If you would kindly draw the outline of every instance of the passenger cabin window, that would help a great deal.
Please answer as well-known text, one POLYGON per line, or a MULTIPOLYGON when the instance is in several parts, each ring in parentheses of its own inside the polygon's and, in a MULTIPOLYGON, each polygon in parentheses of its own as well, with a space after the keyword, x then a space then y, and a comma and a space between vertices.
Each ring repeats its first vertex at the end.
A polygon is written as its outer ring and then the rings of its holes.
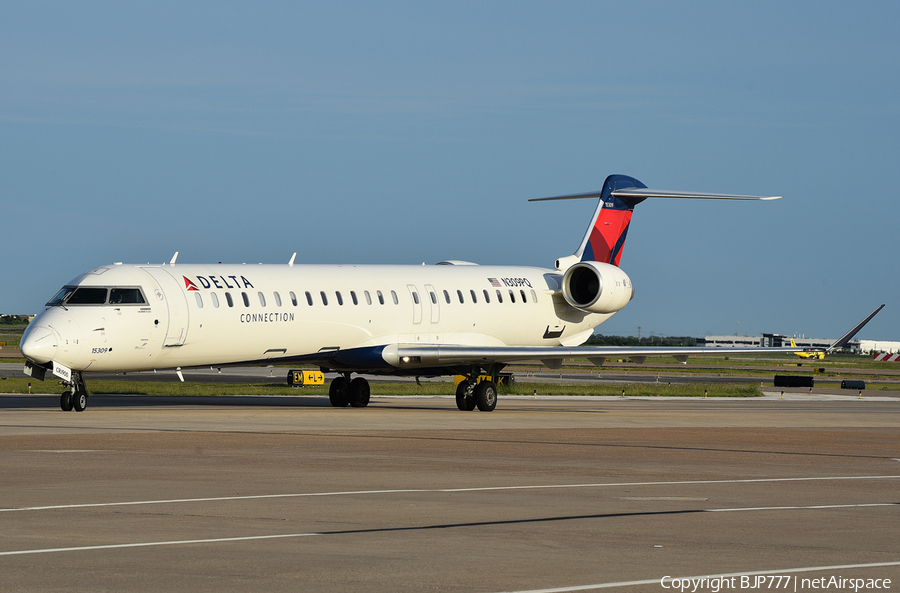
POLYGON ((274 292, 274 296, 275 300, 277 306, 280 307, 282 306, 282 302, 280 296, 278 292, 274 292))
POLYGON ((364 291, 364 295, 367 303, 368 305, 372 305, 372 299, 370 294, 368 291, 364 291))
POLYGON ((460 304, 462 304, 464 303, 464 299, 463 294, 460 289, 456 291, 457 293, 458 299, 460 304))
POLYGON ((297 298, 294 292, 290 291, 289 295, 292 303, 292 305, 296 307, 298 304, 297 298))
POLYGON ((199 292, 195 292, 195 298, 198 308, 203 308, 203 303, 201 295, 199 292))
POLYGON ((537 301, 537 297, 536 293, 532 288, 531 292, 532 298, 532 302, 536 303, 537 301))
POLYGON ((225 295, 228 307, 233 307, 234 305, 233 299, 231 294, 228 292, 226 292, 225 295))
POLYGON ((503 303, 503 300, 502 295, 499 289, 495 291, 497 292, 496 293, 498 300, 499 303, 503 303))
POLYGON ((483 294, 485 302, 489 304, 490 302, 490 296, 489 292, 485 289, 484 291, 483 289, 483 294))
POLYGON ((523 303, 527 303, 526 294, 523 288, 520 292, 521 298, 523 303))
POLYGON ((395 291, 391 290, 391 294, 393 302, 395 305, 399 304, 398 296, 397 295, 395 291))
POLYGON ((354 305, 358 305, 359 304, 358 301, 355 291, 351 291, 350 294, 351 295, 351 299, 354 305))
POLYGON ((323 305, 327 306, 328 303, 327 298, 327 297, 324 291, 320 291, 320 295, 323 305))
POLYGON ((341 293, 339 291, 335 291, 336 297, 337 297, 337 301, 339 305, 343 305, 343 301, 341 293))
POLYGON ((311 306, 313 305, 313 300, 310 292, 306 291, 305 294, 308 305, 311 306))
POLYGON ((245 307, 250 307, 249 298, 246 292, 242 292, 241 294, 243 302, 245 307))
POLYGON ((261 307, 265 308, 266 306, 266 300, 264 295, 262 292, 258 292, 258 296, 261 307))
POLYGON ((378 300, 381 305, 384 305, 385 303, 383 295, 381 291, 379 289, 376 293, 378 300))
POLYGON ((509 293, 511 303, 515 303, 515 295, 513 290, 511 289, 510 288, 509 293))
POLYGON ((450 304, 451 303, 451 299, 449 294, 447 290, 443 290, 443 294, 445 299, 446 304, 450 304))
POLYGON ((145 304, 146 302, 139 288, 111 288, 109 299, 110 304, 145 304))
POLYGON ((67 298, 65 305, 101 305, 106 303, 108 289, 96 287, 81 287, 75 289, 72 295, 67 298))
POLYGON ((417 293, 415 292, 411 292, 412 295, 414 303, 418 305, 419 303, 419 298, 417 293))
POLYGON ((216 293, 211 291, 210 296, 214 307, 217 308, 219 307, 219 301, 216 293))
POLYGON ((470 295, 473 303, 476 304, 477 304, 477 299, 476 294, 474 290, 470 290, 470 295))
POLYGON ((434 292, 429 291, 430 299, 431 297, 432 304, 437 304, 437 300, 436 296, 434 292))

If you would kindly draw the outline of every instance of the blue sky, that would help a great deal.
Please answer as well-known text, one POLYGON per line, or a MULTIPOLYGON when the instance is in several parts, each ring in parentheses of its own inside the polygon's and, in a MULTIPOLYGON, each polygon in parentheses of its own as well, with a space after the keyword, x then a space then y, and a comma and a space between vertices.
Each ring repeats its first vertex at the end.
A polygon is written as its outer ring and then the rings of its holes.
POLYGON ((860 337, 900 340, 897 263, 900 173, 899 3, 777 2, 378 2, 366 3, 40 2, 0 3, 0 194, 2 202, 0 313, 34 313, 63 284, 86 269, 112 262, 164 262, 179 250, 179 262, 286 262, 295 250, 300 263, 433 263, 446 259, 545 266, 576 249, 596 204, 587 201, 528 203, 529 198, 593 191, 610 172, 633 175, 652 188, 786 196, 770 203, 655 200, 638 205, 621 262, 637 288, 635 300, 598 330, 605 334, 690 335, 776 332, 835 338, 882 302, 888 305, 860 337))

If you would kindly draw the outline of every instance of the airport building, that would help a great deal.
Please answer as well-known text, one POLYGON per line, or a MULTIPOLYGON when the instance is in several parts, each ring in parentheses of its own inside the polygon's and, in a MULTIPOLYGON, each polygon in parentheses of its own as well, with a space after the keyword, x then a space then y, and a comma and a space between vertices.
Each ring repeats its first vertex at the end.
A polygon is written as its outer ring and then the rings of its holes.
MULTIPOLYGON (((708 336, 698 340, 698 346, 729 348, 738 347, 791 347, 791 338, 799 348, 827 348, 839 338, 818 339, 801 336, 788 336, 779 334, 765 333, 761 337, 743 336, 708 336)), ((875 352, 900 353, 900 342, 895 341, 871 340, 852 340, 843 350, 855 354, 870 354, 875 352)))
POLYGON ((861 352, 866 354, 879 353, 885 353, 896 354, 900 353, 900 342, 896 341, 872 340, 859 340, 861 352))
MULTIPOLYGON (((764 333, 761 337, 757 336, 708 336, 698 340, 698 345, 704 345, 708 347, 790 347, 792 338, 798 347, 805 348, 827 348, 838 339, 814 339, 803 336, 789 336, 771 333, 764 333)), ((860 341, 851 341, 847 348, 850 352, 859 353, 860 341)))

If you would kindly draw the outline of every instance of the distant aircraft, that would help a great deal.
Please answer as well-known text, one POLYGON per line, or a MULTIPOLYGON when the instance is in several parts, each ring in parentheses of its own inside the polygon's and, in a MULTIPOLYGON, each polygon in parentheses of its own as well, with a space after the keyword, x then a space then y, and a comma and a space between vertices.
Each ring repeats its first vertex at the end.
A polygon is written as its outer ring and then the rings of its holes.
MULTIPOLYGON (((20 342, 28 374, 41 380, 49 370, 69 387, 59 398, 62 410, 84 411, 89 396, 84 376, 91 372, 124 372, 163 369, 181 369, 189 367, 266 364, 315 366, 340 373, 330 386, 330 403, 336 407, 368 405, 370 393, 368 381, 356 374, 420 376, 465 375, 456 392, 458 409, 490 411, 496 406, 498 376, 507 363, 535 359, 557 369, 565 358, 585 358, 598 365, 611 356, 643 361, 647 356, 669 355, 684 363, 689 355, 722 351, 714 348, 580 348, 596 327, 622 308, 635 296, 631 280, 619 265, 634 206, 648 198, 700 198, 742 200, 771 200, 779 197, 687 193, 653 190, 631 177, 612 174, 599 192, 546 199, 600 198, 585 236, 574 254, 557 260, 554 269, 518 266, 482 266, 462 261, 447 261, 434 265, 294 265, 295 254, 286 265, 176 264, 177 252, 166 265, 105 265, 91 270, 66 283, 29 325, 20 342), (481 374, 491 375, 492 381, 476 381, 481 374)), ((737 349, 728 352, 796 352, 797 348, 737 349)))
MULTIPOLYGON (((808 359, 821 360, 825 358, 825 352, 821 350, 816 350, 809 348, 811 349, 803 349, 802 351, 794 352, 794 354, 800 357, 808 359)), ((798 348, 793 337, 790 341, 791 343, 791 347, 798 348)))

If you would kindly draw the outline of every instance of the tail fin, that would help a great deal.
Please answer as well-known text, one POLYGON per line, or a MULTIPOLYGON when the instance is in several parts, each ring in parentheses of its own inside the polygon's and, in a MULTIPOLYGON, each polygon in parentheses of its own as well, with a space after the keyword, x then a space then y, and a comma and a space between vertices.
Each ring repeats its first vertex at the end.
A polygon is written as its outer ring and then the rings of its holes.
POLYGON ((646 199, 645 197, 629 198, 620 198, 613 195, 613 190, 629 188, 646 188, 647 186, 634 178, 623 175, 611 175, 605 180, 598 204, 590 225, 575 255, 579 261, 595 261, 619 266, 623 248, 633 213, 634 206, 646 199))
MULTIPOLYGON (((600 198, 589 227, 580 245, 573 256, 563 258, 569 265, 582 261, 595 261, 618 266, 635 205, 645 200, 646 196, 641 195, 621 197, 613 194, 616 190, 647 188, 647 186, 632 177, 621 175, 611 175, 606 178, 601 192, 536 199, 531 201, 590 198, 600 198)), ((561 266, 561 260, 557 261, 557 267, 561 266)))
POLYGON ((557 268, 561 269, 582 261, 595 261, 618 266, 620 261, 624 244, 635 206, 650 197, 657 198, 749 200, 778 200, 781 196, 761 196, 688 192, 647 189, 646 185, 632 177, 621 175, 609 175, 600 192, 534 199, 528 201, 537 201, 590 198, 600 198, 590 225, 577 251, 571 256, 557 260, 557 268))

